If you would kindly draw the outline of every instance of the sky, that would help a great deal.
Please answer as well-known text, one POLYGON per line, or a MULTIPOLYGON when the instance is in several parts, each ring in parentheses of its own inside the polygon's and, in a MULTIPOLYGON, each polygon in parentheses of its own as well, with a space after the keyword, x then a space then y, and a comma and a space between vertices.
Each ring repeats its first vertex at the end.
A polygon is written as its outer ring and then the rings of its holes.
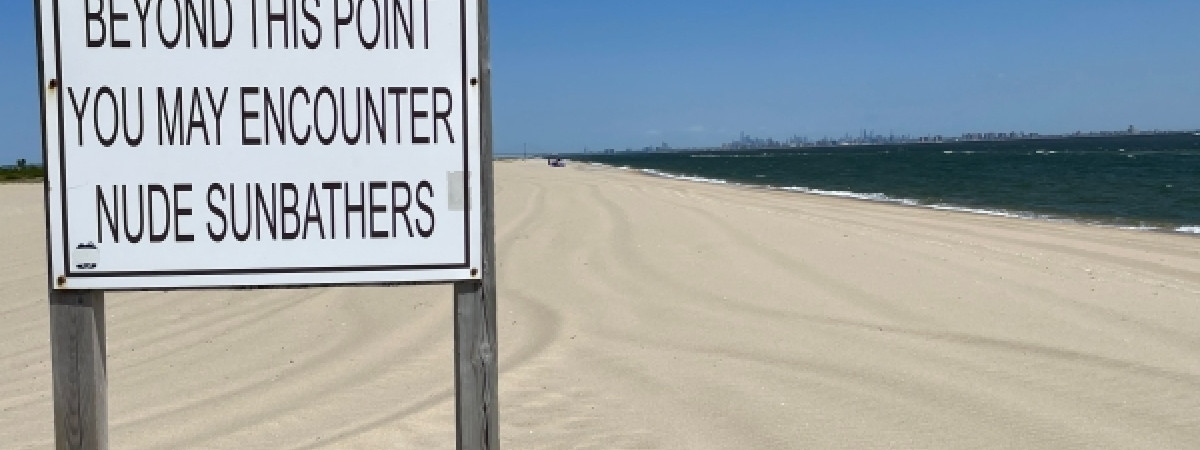
MULTIPOLYGON (((615 0, 600 2, 557 0, 493 0, 490 4, 496 153, 548 152, 636 148, 667 143, 674 147, 711 146, 736 139, 741 132, 758 137, 786 138, 797 134, 815 139, 861 133, 957 136, 965 132, 1020 132, 1057 133, 1085 130, 1200 128, 1200 2, 1194 0, 984 1, 782 0, 615 0)), ((36 41, 32 2, 12 0, 0 5, 0 164, 10 164, 18 158, 41 161, 36 41)))

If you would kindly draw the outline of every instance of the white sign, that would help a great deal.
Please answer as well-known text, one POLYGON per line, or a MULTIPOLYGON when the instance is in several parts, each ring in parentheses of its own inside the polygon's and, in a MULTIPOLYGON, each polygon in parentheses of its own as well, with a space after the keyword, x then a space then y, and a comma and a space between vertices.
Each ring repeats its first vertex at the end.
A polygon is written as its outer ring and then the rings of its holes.
POLYGON ((475 0, 42 0, 38 3, 51 285, 67 289, 118 289, 452 281, 477 278, 481 260, 478 30, 475 0))

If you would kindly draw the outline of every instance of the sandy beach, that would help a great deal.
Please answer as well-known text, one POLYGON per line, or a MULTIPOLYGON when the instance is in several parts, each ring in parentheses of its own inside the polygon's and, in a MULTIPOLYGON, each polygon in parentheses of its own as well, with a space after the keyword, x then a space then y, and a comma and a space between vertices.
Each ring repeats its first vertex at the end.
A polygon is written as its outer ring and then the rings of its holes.
MULTIPOLYGON (((1200 449, 1200 237, 998 217, 652 177, 632 171, 581 165, 552 169, 540 161, 497 161, 501 442, 512 449, 1200 449)), ((296 290, 144 292, 107 294, 110 445, 112 449, 454 449, 451 289, 446 285, 396 288, 364 287, 296 290)), ((0 449, 46 449, 54 446, 41 184, 0 184, 0 449)))

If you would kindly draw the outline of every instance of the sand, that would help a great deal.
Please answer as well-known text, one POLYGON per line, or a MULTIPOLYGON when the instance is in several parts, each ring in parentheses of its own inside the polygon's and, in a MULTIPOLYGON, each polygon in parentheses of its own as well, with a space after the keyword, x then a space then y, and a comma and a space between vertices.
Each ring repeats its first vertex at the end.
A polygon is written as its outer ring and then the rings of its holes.
MULTIPOLYGON (((501 442, 508 449, 1200 449, 1200 237, 995 217, 650 177, 632 171, 577 165, 555 170, 539 162, 497 162, 501 442)), ((108 293, 111 449, 298 449, 453 448, 451 291, 445 286, 430 287, 108 293)), ((51 449, 53 440, 42 204, 39 185, 0 185, 0 448, 51 449)))

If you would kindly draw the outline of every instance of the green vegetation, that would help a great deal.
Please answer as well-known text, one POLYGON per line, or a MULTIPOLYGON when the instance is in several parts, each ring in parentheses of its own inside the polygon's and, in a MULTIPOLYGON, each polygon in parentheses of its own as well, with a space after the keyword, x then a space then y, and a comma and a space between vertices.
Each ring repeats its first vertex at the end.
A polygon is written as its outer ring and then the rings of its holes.
POLYGON ((23 180, 35 180, 43 178, 45 173, 44 167, 40 165, 29 165, 25 159, 18 159, 15 165, 10 165, 0 166, 0 182, 23 180))

